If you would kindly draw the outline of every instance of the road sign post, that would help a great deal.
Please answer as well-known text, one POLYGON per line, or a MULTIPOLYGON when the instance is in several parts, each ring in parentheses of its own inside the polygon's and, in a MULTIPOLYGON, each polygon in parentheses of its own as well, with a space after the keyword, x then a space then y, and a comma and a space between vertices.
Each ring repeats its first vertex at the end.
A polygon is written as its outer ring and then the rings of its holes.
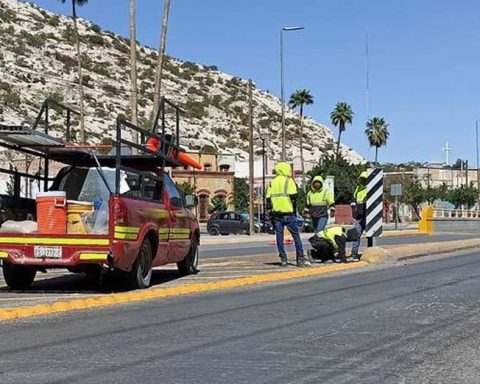
POLYGON ((391 195, 395 197, 395 230, 399 229, 398 228, 399 216, 399 212, 398 197, 403 195, 402 194, 402 184, 392 184, 391 187, 391 195))
POLYGON ((367 246, 371 247, 375 245, 375 238, 380 236, 383 231, 383 170, 378 168, 368 168, 367 187, 366 212, 366 228, 367 246))

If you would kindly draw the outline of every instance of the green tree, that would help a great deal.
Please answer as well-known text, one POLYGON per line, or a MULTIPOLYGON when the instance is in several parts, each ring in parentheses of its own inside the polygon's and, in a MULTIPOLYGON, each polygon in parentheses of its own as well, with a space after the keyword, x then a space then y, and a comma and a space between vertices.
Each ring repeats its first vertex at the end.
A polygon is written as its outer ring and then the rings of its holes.
POLYGON ((339 128, 339 132, 335 157, 338 159, 340 148, 341 139, 341 135, 346 129, 346 124, 352 124, 354 114, 351 107, 348 103, 344 102, 340 102, 336 104, 334 109, 330 115, 332 123, 334 126, 339 128))
POLYGON ((375 163, 379 162, 378 161, 378 150, 381 146, 385 146, 387 142, 389 136, 388 125, 383 118, 375 117, 368 121, 366 125, 367 127, 365 133, 369 142, 371 146, 376 148, 375 157, 375 163))
POLYGON ((322 159, 319 164, 308 173, 311 178, 318 175, 325 177, 329 175, 335 176, 335 182, 334 193, 336 204, 350 204, 353 200, 354 191, 357 186, 360 173, 365 170, 364 166, 351 164, 340 154, 337 160, 335 156, 328 156, 322 159))
POLYGON ((306 190, 305 172, 303 152, 303 111, 305 105, 311 105, 314 103, 313 99, 314 99, 309 90, 304 89, 295 91, 290 97, 289 104, 292 108, 299 108, 300 112, 300 133, 299 131, 300 139, 300 154, 302 177, 302 187, 305 192, 305 188, 306 190))
POLYGON ((211 200, 211 202, 208 208, 208 211, 210 214, 216 212, 221 212, 226 210, 227 206, 225 202, 225 199, 219 196, 214 196, 211 200))
POLYGON ((403 201, 411 206, 418 219, 420 216, 419 212, 420 208, 420 204, 426 201, 426 195, 425 191, 422 187, 420 182, 417 180, 412 180, 406 184, 403 192, 403 201))
POLYGON ((82 143, 86 142, 85 141, 84 110, 84 98, 83 87, 82 64, 82 58, 80 46, 80 41, 77 22, 77 6, 82 6, 88 3, 88 0, 58 0, 64 5, 67 1, 71 1, 72 7, 72 17, 74 28, 75 42, 76 46, 78 67, 79 86, 79 90, 80 122, 80 138, 82 143))
POLYGON ((478 190, 472 186, 466 186, 464 185, 459 188, 451 190, 448 196, 447 200, 456 206, 454 207, 458 209, 464 206, 468 209, 472 208, 475 204, 478 196, 478 190))
POLYGON ((235 210, 245 212, 248 210, 249 202, 249 186, 245 178, 234 178, 233 189, 233 203, 235 210))
POLYGON ((177 189, 183 194, 183 196, 191 195, 195 195, 195 186, 185 181, 183 182, 176 182, 177 189))

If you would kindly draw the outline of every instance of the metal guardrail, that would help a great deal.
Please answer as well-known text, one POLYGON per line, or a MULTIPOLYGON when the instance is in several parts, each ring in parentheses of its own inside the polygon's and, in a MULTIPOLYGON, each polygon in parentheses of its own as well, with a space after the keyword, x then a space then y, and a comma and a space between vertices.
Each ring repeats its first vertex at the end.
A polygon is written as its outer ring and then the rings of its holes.
POLYGON ((434 208, 433 211, 433 218, 450 218, 473 219, 480 219, 480 211, 474 210, 464 210, 450 209, 446 209, 434 208))

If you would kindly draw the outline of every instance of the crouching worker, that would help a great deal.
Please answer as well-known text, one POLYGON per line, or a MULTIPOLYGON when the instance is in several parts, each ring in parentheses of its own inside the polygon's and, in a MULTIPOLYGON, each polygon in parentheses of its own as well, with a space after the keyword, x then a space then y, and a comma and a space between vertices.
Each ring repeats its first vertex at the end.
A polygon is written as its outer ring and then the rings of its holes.
POLYGON ((347 230, 341 226, 330 226, 319 232, 309 239, 309 241, 313 248, 309 253, 312 259, 318 260, 322 262, 334 261, 338 259, 342 262, 346 262, 351 261, 346 258, 346 243, 356 241, 358 237, 358 231, 354 228, 347 230))

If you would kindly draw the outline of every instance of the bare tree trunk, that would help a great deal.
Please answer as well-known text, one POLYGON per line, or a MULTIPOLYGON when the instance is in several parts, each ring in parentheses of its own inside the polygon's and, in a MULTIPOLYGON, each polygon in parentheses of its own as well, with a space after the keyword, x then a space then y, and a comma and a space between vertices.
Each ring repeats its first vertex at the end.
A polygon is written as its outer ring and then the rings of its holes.
POLYGON ((166 39, 168 23, 169 12, 170 6, 170 0, 165 0, 164 5, 162 22, 161 31, 159 53, 158 61, 156 73, 155 85, 154 102, 154 106, 151 119, 153 128, 154 121, 158 112, 160 104, 161 84, 163 68, 163 64, 166 44, 166 39))
POLYGON ((378 162, 378 148, 380 147, 376 146, 375 159, 375 163, 377 166, 378 162))
POLYGON ((305 193, 306 191, 306 185, 305 168, 303 152, 303 105, 301 105, 300 108, 300 159, 301 163, 302 179, 302 187, 305 193))
MULTIPOLYGON (((130 42, 131 56, 130 60, 131 72, 131 96, 130 100, 131 106, 131 121, 134 125, 138 125, 138 99, 137 80, 136 49, 136 27, 135 4, 135 0, 130 0, 130 42)), ((134 140, 137 144, 139 141, 139 136, 137 131, 133 134, 135 135, 134 140)))
POLYGON ((77 54, 78 67, 79 85, 79 106, 80 112, 79 110, 80 116, 80 141, 82 144, 85 143, 85 136, 84 113, 84 104, 83 81, 82 68, 81 59, 81 55, 80 42, 77 21, 76 5, 75 0, 72 0, 72 16, 74 27, 74 32, 77 54))

